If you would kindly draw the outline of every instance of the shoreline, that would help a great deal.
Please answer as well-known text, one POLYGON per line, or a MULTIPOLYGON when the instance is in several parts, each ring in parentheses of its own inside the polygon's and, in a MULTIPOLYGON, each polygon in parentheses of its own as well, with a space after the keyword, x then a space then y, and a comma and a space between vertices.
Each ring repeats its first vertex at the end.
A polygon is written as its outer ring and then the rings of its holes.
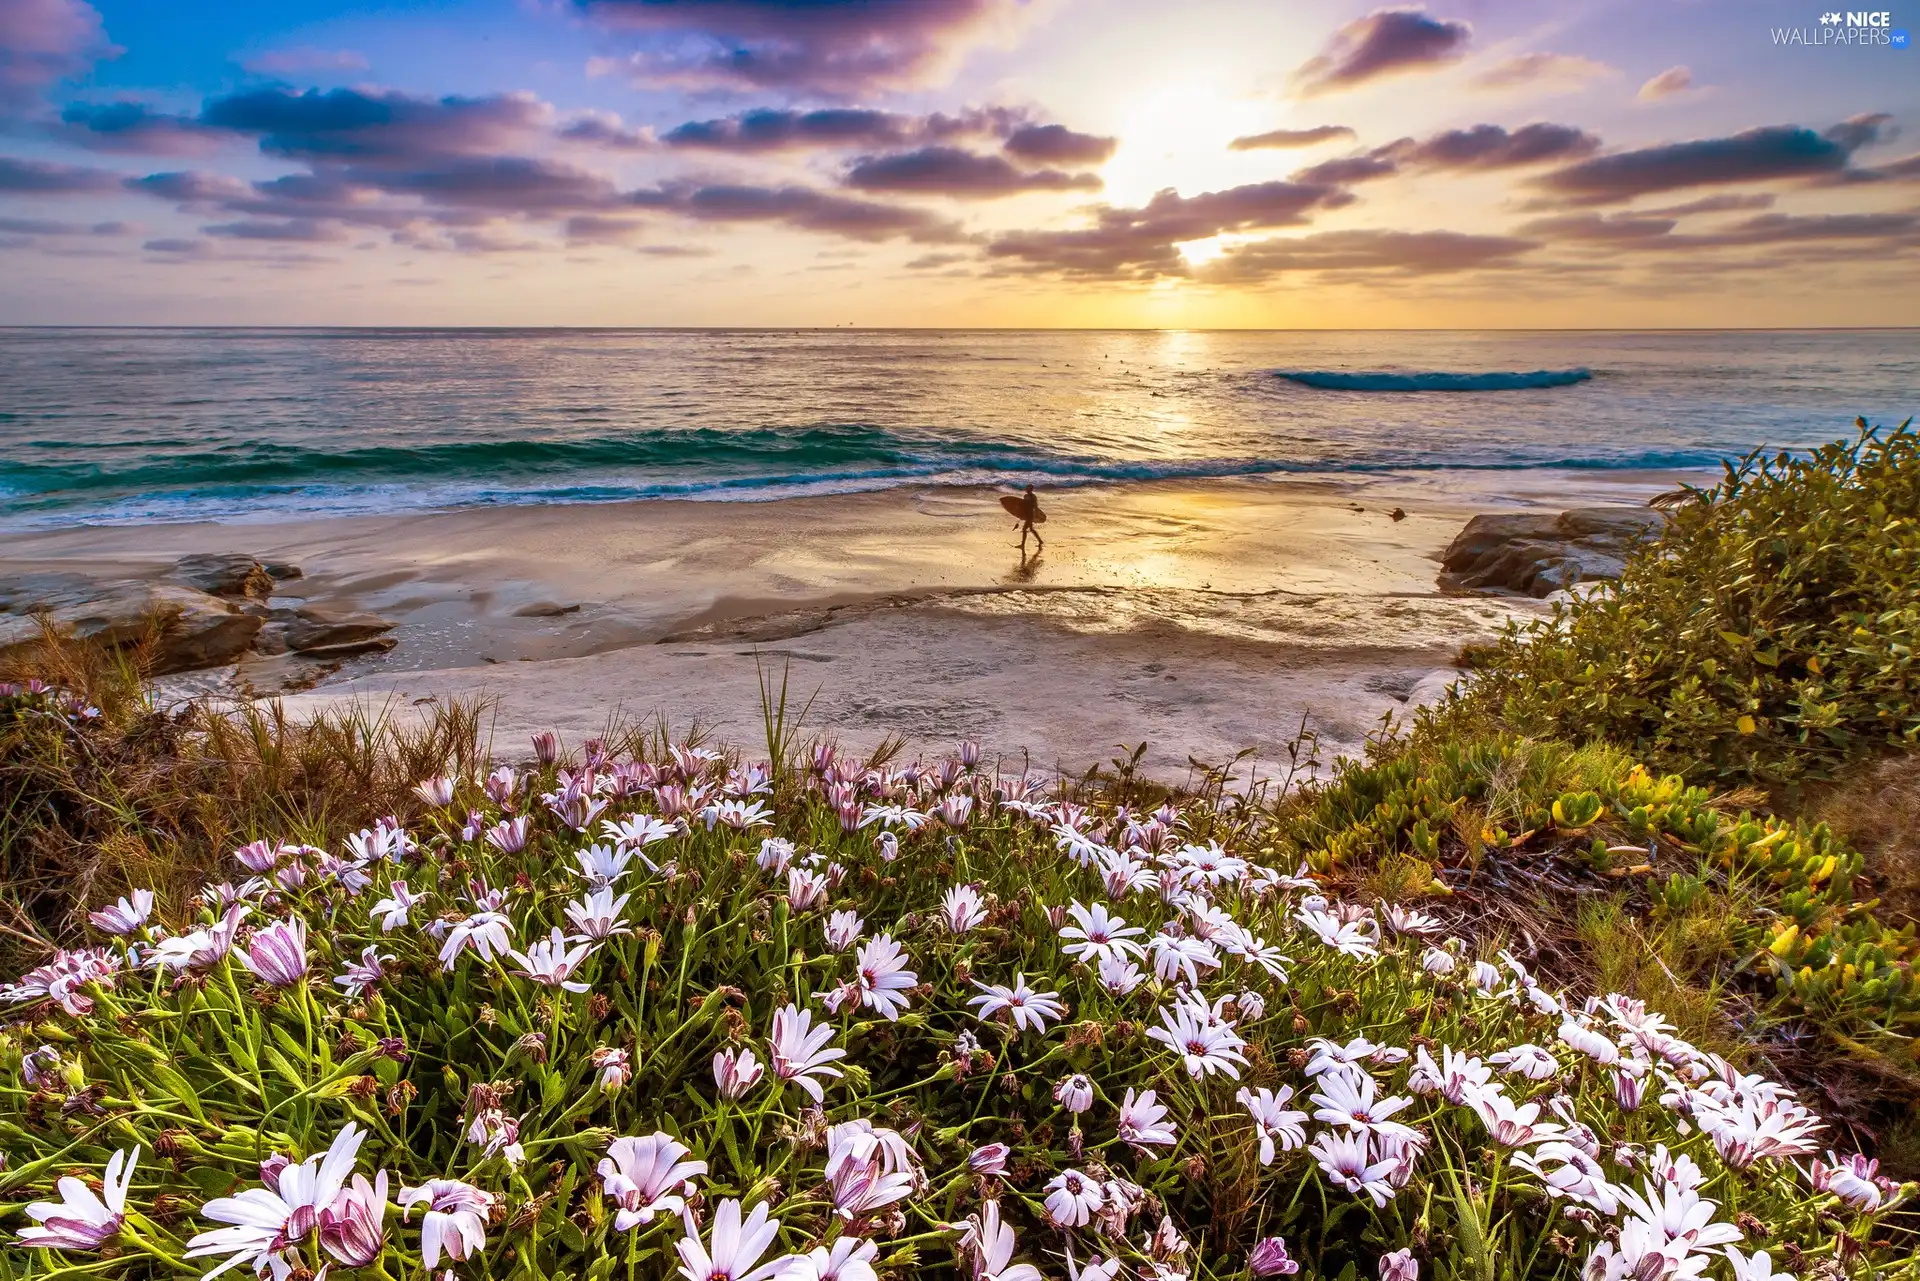
POLYGON ((165 678, 173 695, 280 694, 294 713, 335 709, 353 699, 398 710, 456 696, 491 699, 499 750, 519 753, 532 731, 554 727, 573 741, 603 732, 611 711, 741 733, 759 723, 760 674, 775 660, 789 673, 795 703, 812 702, 807 727, 867 747, 889 728, 929 736, 964 732, 1046 768, 1083 769, 1123 739, 1149 741, 1148 772, 1178 775, 1190 756, 1219 762, 1250 746, 1270 762, 1305 719, 1331 753, 1357 751, 1379 718, 1439 693, 1460 648, 1542 608, 1532 599, 1443 593, 1436 585, 1437 554, 1475 513, 1642 501, 1677 479, 1664 473, 1473 475, 1139 482, 1045 492, 1047 550, 1022 562, 995 489, 899 489, 745 504, 674 500, 500 508, 243 525, 101 526, 0 536, 0 575, 45 568, 152 577, 189 552, 241 552, 302 567, 274 596, 330 609, 373 611, 395 620, 393 652, 317 667, 249 656, 239 667, 165 678))
POLYGON ((1424 495, 1439 503, 1458 502, 1461 491, 1485 501, 1527 507, 1557 495, 1654 492, 1683 478, 1718 477, 1715 468, 1692 466, 1507 466, 1439 465, 1365 470, 1266 470, 1098 476, 1036 471, 996 473, 990 478, 958 480, 941 475, 851 477, 830 475, 810 479, 768 478, 668 488, 665 492, 592 496, 592 487, 579 490, 524 490, 519 499, 434 502, 423 492, 415 501, 356 508, 243 507, 228 518, 136 516, 95 519, 102 514, 51 512, 26 523, 10 524, 0 504, 0 548, 9 540, 58 540, 62 534, 204 529, 285 530, 326 527, 340 522, 463 517, 531 511, 609 509, 635 511, 684 507, 831 504, 893 495, 922 497, 1017 493, 1027 483, 1056 498, 1070 494, 1236 486, 1306 493, 1329 491, 1353 495, 1424 495))

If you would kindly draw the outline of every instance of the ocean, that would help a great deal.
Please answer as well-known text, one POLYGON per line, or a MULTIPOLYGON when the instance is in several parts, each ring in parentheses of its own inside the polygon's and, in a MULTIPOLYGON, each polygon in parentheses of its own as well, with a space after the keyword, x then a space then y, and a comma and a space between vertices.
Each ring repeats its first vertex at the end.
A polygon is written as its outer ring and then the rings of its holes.
POLYGON ((1041 488, 1168 478, 1416 472, 1694 468, 1756 448, 1799 450, 1851 433, 1855 415, 1891 425, 1920 409, 1920 336, 1913 331, 1500 332, 0 329, 0 531, 92 523, 243 521, 478 506, 668 498, 744 501, 902 486, 1032 483, 1041 488))

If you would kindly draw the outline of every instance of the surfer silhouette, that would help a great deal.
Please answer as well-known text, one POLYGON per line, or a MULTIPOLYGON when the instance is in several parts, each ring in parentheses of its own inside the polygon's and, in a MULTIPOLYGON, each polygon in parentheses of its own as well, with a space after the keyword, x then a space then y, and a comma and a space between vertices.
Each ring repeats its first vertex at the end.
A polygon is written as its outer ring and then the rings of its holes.
POLYGON ((1019 530, 1021 536, 1019 546, 1024 557, 1027 537, 1030 532, 1036 541, 1036 551, 1044 549, 1044 540, 1037 528, 1038 524, 1045 522, 1046 516, 1040 506, 1034 488, 1029 484, 1022 495, 1016 496, 1009 495, 1001 497, 1000 502, 1005 510, 1021 522, 1019 530))

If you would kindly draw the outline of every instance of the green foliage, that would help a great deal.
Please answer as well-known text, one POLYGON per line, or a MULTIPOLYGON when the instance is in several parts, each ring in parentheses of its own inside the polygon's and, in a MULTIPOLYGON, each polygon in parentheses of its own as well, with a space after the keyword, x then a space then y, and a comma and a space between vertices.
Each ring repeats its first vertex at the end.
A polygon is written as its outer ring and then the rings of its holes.
POLYGON ((1632 888, 1636 916, 1655 934, 1716 901, 1742 905, 1702 964, 1715 977, 1741 970, 1765 978, 1779 1014, 1812 1016, 1818 1029, 1852 1048, 1862 1039, 1910 1063, 1920 1011, 1912 967, 1920 952, 1911 924, 1896 929, 1879 919, 1860 853, 1822 824, 1789 817, 1804 786, 1920 741, 1920 700, 1911 667, 1920 621, 1920 439, 1907 423, 1887 432, 1862 423, 1859 439, 1832 444, 1804 458, 1755 454, 1728 465, 1722 482, 1676 505, 1667 530, 1631 556, 1621 581, 1557 606, 1549 619, 1510 627, 1498 644, 1475 652, 1473 679, 1366 761, 1347 763, 1291 810, 1287 842, 1315 868, 1365 870, 1383 858, 1417 856, 1443 867, 1477 868, 1486 857, 1558 863, 1560 876, 1632 888), (1756 816, 1701 784, 1746 788, 1753 801, 1770 797, 1782 813, 1756 816))
POLYGON ((1920 441, 1907 422, 1889 432, 1862 423, 1858 440, 1827 445, 1805 458, 1755 453, 1726 466, 1724 480, 1678 505, 1665 532, 1631 558, 1619 583, 1557 606, 1551 619, 1511 627, 1498 645, 1478 655, 1472 685, 1422 721, 1422 733, 1442 735, 1489 721, 1534 737, 1614 743, 1661 772, 1680 771, 1692 779, 1790 789, 1808 780, 1835 778, 1851 761, 1920 744, 1920 685, 1912 665, 1920 634, 1920 441))
MULTIPOLYGON (((1879 921, 1862 887, 1862 857, 1821 822, 1725 810, 1723 800, 1673 774, 1659 776, 1605 748, 1574 749, 1505 732, 1442 738, 1430 734, 1392 743, 1371 761, 1344 761, 1328 784, 1309 790, 1284 811, 1279 841, 1283 854, 1324 872, 1362 873, 1388 860, 1427 859, 1442 883, 1449 869, 1471 870, 1492 854, 1517 864, 1604 886, 1650 877, 1641 899, 1644 913, 1669 921, 1690 916, 1701 903, 1740 898, 1744 909, 1726 921, 1721 945, 1700 961, 1705 970, 1746 968, 1772 980, 1783 1013, 1820 1016, 1846 1035, 1904 1043, 1920 1031, 1920 991, 1910 975, 1920 947, 1911 924, 1897 930, 1879 921)), ((1541 881, 1540 892, 1550 898, 1557 882, 1541 881)))
POLYGON ((1552 803, 1550 813, 1556 828, 1569 833, 1577 833, 1592 825, 1601 815, 1604 803, 1598 795, 1590 791, 1564 793, 1552 803))

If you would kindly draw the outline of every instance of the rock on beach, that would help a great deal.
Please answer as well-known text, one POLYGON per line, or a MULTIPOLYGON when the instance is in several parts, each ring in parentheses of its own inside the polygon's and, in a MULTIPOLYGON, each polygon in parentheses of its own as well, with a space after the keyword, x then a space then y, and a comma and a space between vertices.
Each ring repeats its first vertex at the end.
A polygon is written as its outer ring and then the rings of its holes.
POLYGON ((280 582, 301 576, 297 566, 264 563, 248 555, 216 553, 188 555, 154 577, 102 577, 66 570, 38 570, 0 578, 0 661, 24 655, 41 640, 45 628, 117 648, 144 647, 153 674, 171 674, 231 664, 251 653, 276 654, 291 651, 304 657, 332 659, 393 648, 393 621, 371 613, 338 611, 315 605, 276 609, 269 603, 280 582))
POLYGON ((1504 590, 1540 598, 1583 582, 1619 578, 1629 549, 1638 541, 1657 534, 1667 519, 1659 510, 1642 507, 1597 507, 1576 509, 1557 514, 1485 514, 1473 517, 1441 555, 1443 588, 1504 590))
POLYGON ((172 583, 132 580, 102 581, 71 573, 49 570, 0 581, 0 659, 22 652, 38 642, 45 626, 112 647, 148 646, 156 675, 230 663, 249 649, 264 620, 229 601, 194 588, 172 583))

